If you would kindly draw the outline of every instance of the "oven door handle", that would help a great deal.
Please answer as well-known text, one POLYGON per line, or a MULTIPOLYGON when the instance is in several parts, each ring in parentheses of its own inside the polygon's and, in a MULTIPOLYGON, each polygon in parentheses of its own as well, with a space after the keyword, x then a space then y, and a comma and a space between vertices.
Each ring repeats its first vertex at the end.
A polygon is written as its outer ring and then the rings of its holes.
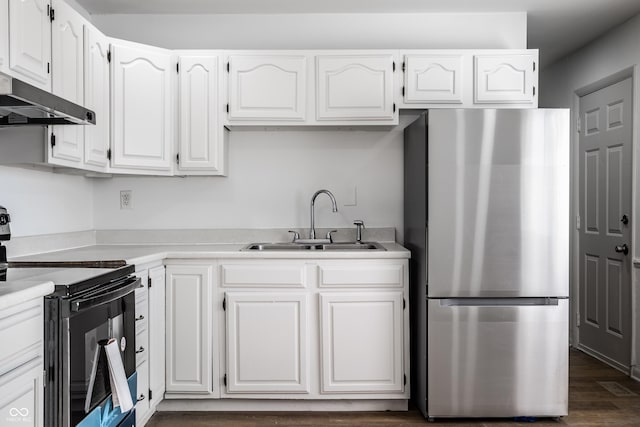
POLYGON ((109 303, 125 296, 141 286, 141 278, 137 278, 129 283, 112 291, 106 292, 89 298, 70 301, 70 308, 71 312, 77 312, 97 306, 109 303))

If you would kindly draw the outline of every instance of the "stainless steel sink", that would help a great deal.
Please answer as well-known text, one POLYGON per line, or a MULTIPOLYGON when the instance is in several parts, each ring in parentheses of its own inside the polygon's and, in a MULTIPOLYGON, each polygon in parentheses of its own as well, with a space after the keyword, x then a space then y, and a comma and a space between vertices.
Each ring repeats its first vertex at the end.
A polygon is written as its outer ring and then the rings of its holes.
POLYGON ((379 242, 364 242, 360 243, 354 242, 339 242, 337 243, 309 244, 310 243, 252 243, 242 248, 242 250, 251 251, 307 251, 311 250, 324 251, 387 251, 379 242))

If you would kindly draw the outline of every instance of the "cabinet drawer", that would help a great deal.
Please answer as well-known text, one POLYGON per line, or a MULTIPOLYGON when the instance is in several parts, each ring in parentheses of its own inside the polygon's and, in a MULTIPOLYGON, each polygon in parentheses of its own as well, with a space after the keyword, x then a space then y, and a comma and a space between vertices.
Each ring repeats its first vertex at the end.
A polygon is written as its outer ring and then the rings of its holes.
POLYGON ((149 409, 149 381, 148 362, 146 361, 137 366, 137 402, 135 402, 137 424, 142 425, 142 421, 149 409))
POLYGON ((227 287, 250 287, 267 285, 278 287, 306 287, 305 264, 283 264, 269 263, 267 264, 233 264, 221 265, 221 285, 227 287))
POLYGON ((359 263, 355 265, 344 264, 320 264, 318 272, 319 276, 318 281, 320 287, 342 287, 346 286, 353 287, 402 287, 404 283, 404 269, 402 264, 359 263))
POLYGON ((135 345, 136 359, 136 366, 138 366, 144 362, 148 359, 148 331, 145 329, 141 331, 136 333, 136 341, 135 345))
POLYGON ((145 300, 140 302, 141 303, 136 302, 135 313, 135 321, 136 333, 137 335, 140 331, 148 329, 148 306, 146 298, 145 300))
POLYGON ((39 299, 30 301, 0 312, 0 348, 0 375, 1 375, 42 354, 43 340, 43 299, 39 299))

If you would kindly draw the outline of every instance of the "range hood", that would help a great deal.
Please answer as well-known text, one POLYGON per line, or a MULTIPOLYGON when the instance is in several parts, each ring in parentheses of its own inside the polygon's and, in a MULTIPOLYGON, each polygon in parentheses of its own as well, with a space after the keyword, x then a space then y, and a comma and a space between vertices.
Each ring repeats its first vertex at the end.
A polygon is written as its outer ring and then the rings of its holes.
POLYGON ((48 125, 95 124, 95 113, 90 110, 5 74, 0 72, 0 126, 33 125, 48 125))

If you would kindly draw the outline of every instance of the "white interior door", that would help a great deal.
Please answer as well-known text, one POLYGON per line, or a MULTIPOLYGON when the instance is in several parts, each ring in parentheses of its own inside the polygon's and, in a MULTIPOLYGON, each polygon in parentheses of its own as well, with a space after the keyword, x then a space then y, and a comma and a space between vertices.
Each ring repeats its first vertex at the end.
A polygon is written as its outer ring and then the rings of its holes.
POLYGON ((630 246, 631 188, 632 82, 630 78, 582 97, 580 101, 580 190, 579 213, 581 221, 580 236, 580 250, 579 347, 621 369, 628 369, 630 364, 631 340, 630 299, 631 250, 630 246))

